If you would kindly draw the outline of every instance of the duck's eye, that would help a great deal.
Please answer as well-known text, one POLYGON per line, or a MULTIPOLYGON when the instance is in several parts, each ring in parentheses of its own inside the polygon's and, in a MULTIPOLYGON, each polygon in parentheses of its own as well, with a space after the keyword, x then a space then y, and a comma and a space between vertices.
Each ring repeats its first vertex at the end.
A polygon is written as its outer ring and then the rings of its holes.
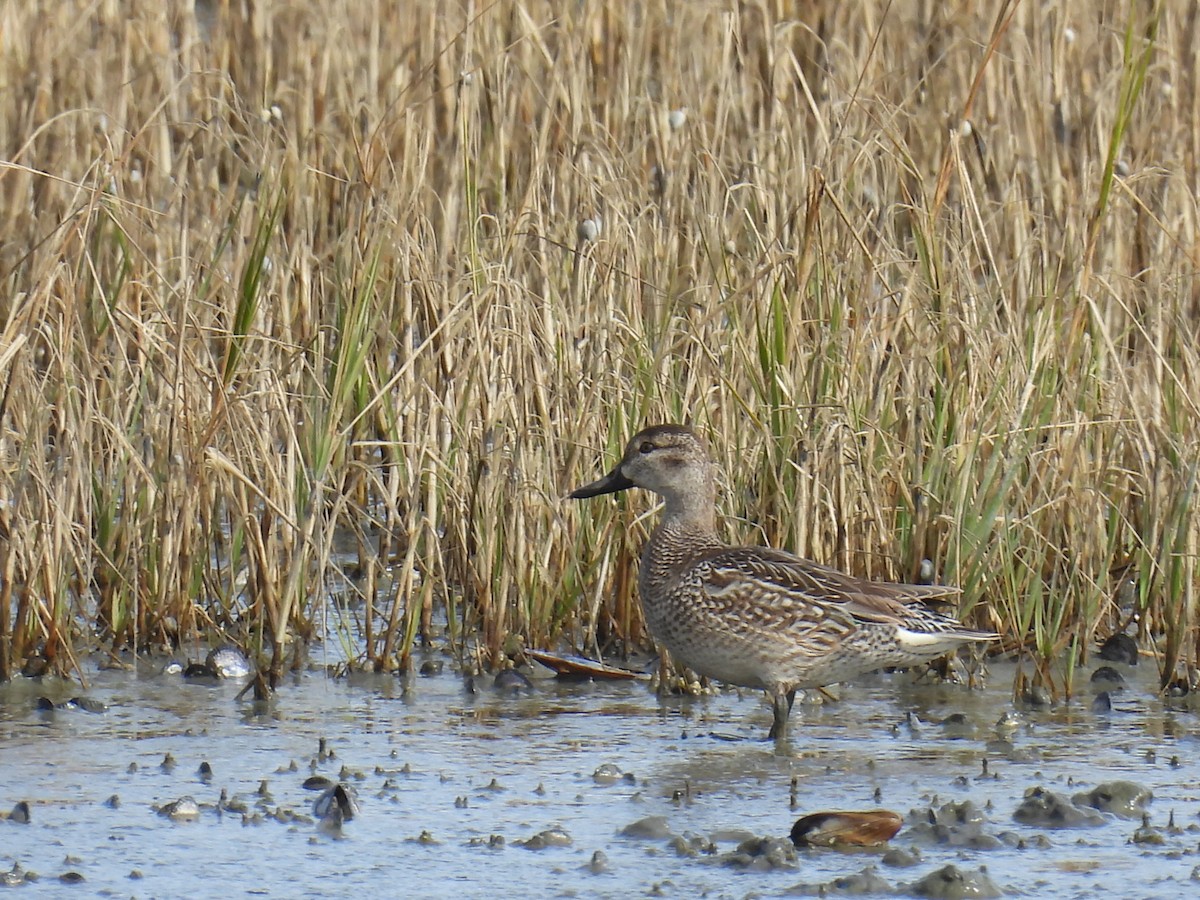
POLYGON ((652 452, 655 448, 652 442, 648 441, 643 441, 638 449, 641 454, 648 454, 652 452))

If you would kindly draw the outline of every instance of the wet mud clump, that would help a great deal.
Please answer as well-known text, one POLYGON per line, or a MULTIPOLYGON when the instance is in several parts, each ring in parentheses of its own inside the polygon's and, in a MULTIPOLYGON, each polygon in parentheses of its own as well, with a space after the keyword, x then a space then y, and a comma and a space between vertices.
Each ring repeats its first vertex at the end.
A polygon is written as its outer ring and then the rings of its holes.
POLYGON ((1105 823, 1104 817, 1091 809, 1080 809, 1070 799, 1039 786, 1027 790, 1021 803, 1013 814, 1014 820, 1024 825, 1048 828, 1072 828, 1095 827, 1105 823))

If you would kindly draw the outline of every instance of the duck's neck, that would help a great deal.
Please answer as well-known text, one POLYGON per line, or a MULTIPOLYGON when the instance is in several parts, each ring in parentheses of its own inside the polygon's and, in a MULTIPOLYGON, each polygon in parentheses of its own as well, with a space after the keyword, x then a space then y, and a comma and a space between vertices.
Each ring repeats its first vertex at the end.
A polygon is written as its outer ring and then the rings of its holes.
POLYGON ((699 557, 725 545, 715 532, 715 514, 712 502, 703 505, 681 502, 668 497, 660 520, 642 553, 639 580, 642 598, 655 596, 676 579, 682 570, 699 557))
POLYGON ((673 531, 700 534, 715 534, 715 491, 711 490, 703 497, 692 494, 684 496, 668 496, 664 498, 664 506, 657 531, 667 527, 673 531))

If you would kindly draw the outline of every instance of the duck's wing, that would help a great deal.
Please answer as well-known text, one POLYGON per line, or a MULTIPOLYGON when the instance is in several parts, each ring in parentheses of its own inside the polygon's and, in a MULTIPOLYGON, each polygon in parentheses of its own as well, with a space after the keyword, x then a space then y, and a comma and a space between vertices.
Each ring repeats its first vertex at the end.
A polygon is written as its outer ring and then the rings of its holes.
POLYGON ((964 639, 986 639, 985 633, 970 631, 955 620, 928 609, 923 604, 930 601, 951 600, 959 593, 957 588, 942 586, 923 586, 868 581, 772 548, 737 547, 721 549, 708 556, 701 565, 704 594, 712 601, 738 608, 741 614, 765 626, 803 632, 825 628, 843 634, 863 624, 887 624, 918 632, 961 634, 964 639))

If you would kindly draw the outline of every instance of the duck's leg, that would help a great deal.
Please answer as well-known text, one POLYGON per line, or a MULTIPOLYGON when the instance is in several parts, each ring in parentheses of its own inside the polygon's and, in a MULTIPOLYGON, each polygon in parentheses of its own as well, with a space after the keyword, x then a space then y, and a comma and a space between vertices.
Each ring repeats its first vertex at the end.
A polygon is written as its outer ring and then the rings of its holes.
POLYGON ((773 704, 774 720, 769 735, 769 739, 778 740, 784 740, 786 737, 788 721, 795 697, 795 688, 786 691, 778 690, 773 694, 773 704))

